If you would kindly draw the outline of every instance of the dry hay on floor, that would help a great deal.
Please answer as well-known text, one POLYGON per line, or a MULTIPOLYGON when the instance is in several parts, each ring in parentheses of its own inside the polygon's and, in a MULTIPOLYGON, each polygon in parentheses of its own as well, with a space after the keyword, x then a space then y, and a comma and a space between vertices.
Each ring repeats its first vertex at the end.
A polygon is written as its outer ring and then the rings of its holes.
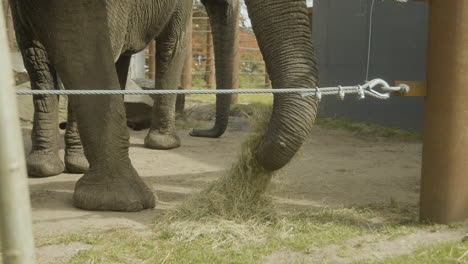
POLYGON ((267 129, 271 114, 271 107, 258 108, 251 119, 252 133, 242 145, 236 160, 230 169, 226 171, 226 174, 206 189, 199 193, 177 208, 175 211, 168 214, 168 218, 173 220, 176 219, 200 220, 208 217, 220 217, 226 219, 245 219, 261 217, 266 218, 273 214, 271 198, 264 195, 275 172, 262 168, 255 158, 255 152, 261 140, 267 129))

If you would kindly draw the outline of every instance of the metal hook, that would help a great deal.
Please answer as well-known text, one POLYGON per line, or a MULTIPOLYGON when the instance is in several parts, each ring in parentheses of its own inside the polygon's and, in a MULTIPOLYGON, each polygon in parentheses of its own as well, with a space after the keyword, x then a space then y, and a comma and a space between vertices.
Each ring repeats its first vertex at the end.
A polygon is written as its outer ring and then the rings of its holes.
POLYGON ((366 84, 368 92, 372 94, 378 98, 384 99, 388 99, 390 96, 390 92, 400 90, 400 88, 392 87, 389 86, 387 82, 381 79, 374 79, 366 84), (386 92, 384 93, 382 93, 375 90, 373 89, 380 84, 382 90, 386 92))

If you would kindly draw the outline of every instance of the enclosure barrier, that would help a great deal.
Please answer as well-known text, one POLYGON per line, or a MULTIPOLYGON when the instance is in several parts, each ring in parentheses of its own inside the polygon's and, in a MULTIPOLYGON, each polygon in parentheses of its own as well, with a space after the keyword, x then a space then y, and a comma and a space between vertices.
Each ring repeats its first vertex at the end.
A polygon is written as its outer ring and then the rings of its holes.
POLYGON ((263 94, 270 93, 274 94, 287 93, 298 93, 305 97, 314 96, 319 100, 326 95, 336 95, 339 99, 344 100, 346 94, 357 94, 359 99, 365 99, 366 95, 383 100, 390 98, 391 94, 395 92, 402 93, 407 93, 410 89, 408 85, 403 84, 391 87, 387 82, 381 79, 374 79, 362 85, 352 86, 322 87, 324 88, 287 88, 265 89, 245 89, 223 90, 18 90, 15 92, 19 95, 159 95, 170 94, 174 95, 179 94, 263 94), (379 88, 383 91, 380 92, 374 88, 379 88))
POLYGON ((0 237, 2 250, 0 254, 4 264, 30 264, 35 263, 34 256, 34 245, 32 231, 31 210, 23 147, 20 126, 14 89, 14 83, 11 68, 11 64, 8 45, 3 16, 3 7, 0 3, 0 114, 0 228, 0 237))
POLYGON ((467 84, 468 66, 467 61, 468 41, 468 0, 447 1, 443 0, 431 0, 428 53, 427 94, 425 99, 424 142, 422 168, 420 214, 421 220, 445 224, 456 221, 463 221, 468 219, 468 126, 468 95, 467 84))

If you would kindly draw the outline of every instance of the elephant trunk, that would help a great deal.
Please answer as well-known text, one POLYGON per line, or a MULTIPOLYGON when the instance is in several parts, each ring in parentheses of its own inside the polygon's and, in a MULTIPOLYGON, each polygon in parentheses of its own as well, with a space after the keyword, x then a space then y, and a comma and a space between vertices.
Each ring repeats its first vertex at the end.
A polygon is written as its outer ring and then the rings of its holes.
MULTIPOLYGON (((210 19, 214 43, 216 78, 216 83, 217 89, 232 89, 233 83, 234 45, 236 38, 238 23, 238 19, 239 5, 238 1, 222 0, 204 0, 202 2, 205 6, 210 19)), ((219 137, 224 133, 227 127, 228 123, 231 99, 231 95, 216 95, 216 115, 215 124, 212 129, 204 130, 195 129, 191 132, 191 136, 210 137, 214 138, 219 137)))
MULTIPOLYGON (((254 30, 270 76, 273 88, 308 88, 317 86, 318 72, 315 62, 310 20, 307 11, 305 0, 250 0, 246 2, 254 30)), ((317 102, 315 98, 304 98, 299 94, 278 94, 274 96, 273 111, 268 129, 256 151, 256 158, 260 165, 269 170, 278 170, 288 163, 299 149, 309 134, 315 118, 317 109, 317 102)))

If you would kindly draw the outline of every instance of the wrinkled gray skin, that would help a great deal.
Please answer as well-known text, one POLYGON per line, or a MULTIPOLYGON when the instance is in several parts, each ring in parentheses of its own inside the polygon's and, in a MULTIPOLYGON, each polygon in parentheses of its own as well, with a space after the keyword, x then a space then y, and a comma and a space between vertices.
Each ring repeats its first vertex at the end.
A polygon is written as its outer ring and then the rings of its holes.
MULTIPOLYGON (((183 59, 182 51, 186 45, 185 26, 190 11, 191 1, 157 0, 150 1, 84 0, 65 1, 61 0, 13 0, 12 4, 20 45, 28 70, 33 73, 35 89, 53 89, 55 84, 55 71, 60 75, 67 89, 117 89, 124 80, 122 72, 127 72, 131 54, 143 49, 153 38, 157 39, 157 68, 156 84, 159 89, 171 89, 176 87, 181 68, 178 61, 183 59)), ((71 107, 75 112, 81 139, 90 168, 76 184, 73 199, 76 207, 91 210, 137 211, 155 206, 155 197, 138 175, 129 158, 129 136, 125 121, 125 113, 122 96, 70 96, 71 107)), ((315 87, 317 74, 314 60, 310 29, 305 0, 247 0, 246 4, 274 87, 315 87)), ((270 170, 280 169, 294 156, 309 133, 316 113, 316 102, 296 94, 275 95, 273 112, 269 128, 256 152, 256 158, 261 166, 270 170)), ((152 127, 146 139, 146 144, 173 145, 179 142, 174 132, 174 109, 175 96, 156 98, 152 127)), ((204 0, 212 20, 223 26, 234 20, 233 10, 238 6, 237 0, 204 0)), ((44 97, 35 104, 39 115, 55 115, 46 105, 56 106, 56 97, 44 97)), ((223 46, 223 37, 229 41, 231 34, 214 25, 214 31, 223 33, 215 37, 215 42, 223 46)), ((47 126, 38 130, 51 138, 56 128, 47 126)), ((222 67, 217 73, 222 76, 222 67)), ((230 62, 231 57, 223 59, 230 62)))
MULTIPOLYGON (((156 74, 158 79, 156 89, 175 89, 183 66, 182 56, 186 50, 185 33, 188 15, 191 11, 191 5, 176 2, 171 4, 156 0, 145 3, 119 3, 115 1, 107 0, 108 11, 107 18, 110 35, 110 40, 118 78, 123 90, 127 77, 130 55, 139 50, 149 39, 154 38, 159 42, 157 54, 158 65, 162 65, 156 74), (124 7, 131 10, 123 12, 124 7), (146 13, 150 9, 154 13, 146 13), (136 29, 137 33, 129 33, 136 29)), ((33 89, 53 89, 57 88, 56 67, 47 46, 53 46, 43 40, 41 35, 33 35, 41 25, 46 32, 46 22, 36 26, 26 20, 34 20, 45 14, 40 13, 28 14, 27 9, 32 5, 32 1, 12 1, 19 43, 27 69, 30 74, 33 89)), ((35 115, 32 136, 33 148, 27 159, 28 174, 32 176, 41 177, 57 175, 63 172, 64 166, 58 155, 57 132, 56 126, 57 122, 58 96, 34 96, 35 115)), ((210 1, 205 3, 213 25, 214 36, 218 40, 215 50, 218 55, 216 59, 217 69, 225 79, 218 78, 218 89, 230 89, 232 85, 232 61, 235 20, 231 19, 237 11, 238 6, 221 2, 210 1)), ((160 96, 155 98, 151 130, 145 140, 145 147, 156 149, 172 149, 180 146, 180 141, 175 131, 173 108, 174 96, 160 96)), ((69 173, 84 173, 88 168, 88 162, 84 155, 80 140, 75 115, 70 104, 69 118, 65 135, 65 167, 69 173)), ((218 112, 215 127, 209 130, 193 130, 192 135, 218 137, 225 131, 229 110, 230 96, 219 96, 218 101, 218 112)), ((54 4, 52 0, 42 5, 54 4)))
MULTIPOLYGON (((303 88, 318 87, 318 72, 315 61, 310 22, 307 12, 306 0, 246 0, 249 16, 271 80, 273 89, 278 88, 303 88)), ((263 167, 270 170, 278 170, 287 164, 299 149, 309 134, 317 113, 317 101, 312 98, 304 98, 299 94, 275 94, 272 115, 268 129, 256 151, 256 158, 263 167)))

